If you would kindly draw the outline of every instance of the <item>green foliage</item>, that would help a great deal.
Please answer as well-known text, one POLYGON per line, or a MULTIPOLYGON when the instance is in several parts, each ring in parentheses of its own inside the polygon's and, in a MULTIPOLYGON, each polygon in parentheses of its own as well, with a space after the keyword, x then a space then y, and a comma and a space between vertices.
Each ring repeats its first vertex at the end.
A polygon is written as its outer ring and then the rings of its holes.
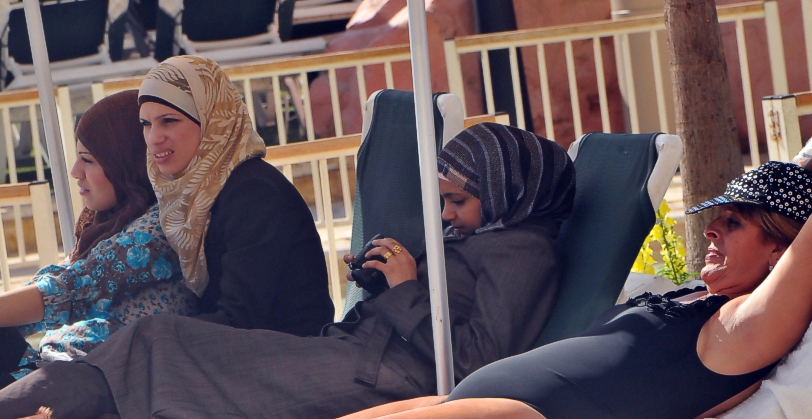
POLYGON ((632 268, 633 273, 658 274, 670 280, 678 286, 697 274, 687 272, 685 259, 686 253, 682 237, 676 234, 674 228, 676 221, 668 216, 670 209, 664 199, 656 214, 657 221, 649 234, 646 238, 640 250, 632 268), (658 242, 661 248, 660 253, 664 264, 655 270, 656 261, 653 257, 653 251, 650 246, 652 242, 658 242))

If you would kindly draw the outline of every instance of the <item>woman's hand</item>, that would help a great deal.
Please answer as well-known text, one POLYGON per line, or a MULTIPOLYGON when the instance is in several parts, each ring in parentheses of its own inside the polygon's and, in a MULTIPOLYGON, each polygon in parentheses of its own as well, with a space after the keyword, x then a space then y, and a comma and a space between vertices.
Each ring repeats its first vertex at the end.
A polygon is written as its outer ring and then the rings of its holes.
MULTIPOLYGON (((353 254, 348 253, 343 256, 343 259, 344 263, 348 265, 353 262, 355 258, 353 254)), ((352 270, 348 270, 346 274, 346 278, 348 282, 355 282, 355 280, 352 276, 352 270)), ((355 283, 356 287, 361 288, 358 284, 359 283, 355 283)))
MULTIPOLYGON (((392 252, 386 263, 373 260, 369 260, 361 267, 376 269, 384 273, 390 288, 409 280, 416 280, 416 262, 409 252, 394 239, 386 238, 373 241, 374 248, 367 253, 367 259, 375 255, 383 257, 389 252, 392 252), (391 249, 396 249, 400 252, 395 252, 391 249)), ((344 263, 349 264, 355 260, 354 254, 347 254, 343 256, 344 263)), ((346 275, 346 279, 351 282, 355 282, 350 270, 346 275)), ((356 286, 360 287, 357 283, 356 286)))
POLYGON ((366 256, 368 259, 375 255, 380 256, 386 259, 386 264, 375 260, 369 260, 361 267, 377 269, 385 275, 391 289, 404 282, 411 280, 416 280, 417 274, 415 260, 409 252, 395 240, 390 238, 384 238, 372 242, 376 247, 369 251, 366 256))

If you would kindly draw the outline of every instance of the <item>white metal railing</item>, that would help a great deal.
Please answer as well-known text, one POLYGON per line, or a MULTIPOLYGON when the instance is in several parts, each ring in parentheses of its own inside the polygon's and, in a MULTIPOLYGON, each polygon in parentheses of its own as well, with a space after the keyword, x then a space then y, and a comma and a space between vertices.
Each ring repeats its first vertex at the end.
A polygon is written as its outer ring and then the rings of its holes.
MULTIPOLYGON (((303 115, 307 142, 316 140, 312 102, 306 74, 310 72, 327 72, 328 76, 333 124, 336 138, 346 135, 342 119, 342 110, 336 73, 342 70, 354 70, 357 84, 359 115, 367 96, 366 73, 376 70, 370 66, 383 66, 387 89, 394 86, 392 64, 410 60, 409 45, 391 47, 373 48, 360 51, 340 52, 274 60, 265 62, 224 67, 225 72, 236 85, 241 86, 253 125, 257 129, 257 109, 264 109, 260 104, 255 103, 255 87, 270 79, 273 98, 273 112, 279 144, 284 145, 289 143, 282 88, 284 83, 292 103, 299 115, 303 115)), ((92 90, 94 103, 106 95, 140 87, 140 77, 94 84, 92 90)), ((346 172, 347 162, 345 156, 338 156, 339 167, 343 168, 341 174, 341 182, 344 200, 345 216, 335 221, 344 222, 351 220, 352 211, 349 199, 351 193, 346 172)), ((324 227, 327 216, 321 194, 314 194, 317 226, 324 227)), ((320 170, 316 161, 311 161, 309 171, 314 186, 320 184, 320 170)), ((294 176, 292 165, 283 165, 282 170, 286 177, 292 180, 294 176)))
POLYGON ((812 0, 801 0, 802 12, 802 19, 804 31, 805 49, 807 61, 807 72, 809 79, 809 84, 811 90, 812 88, 812 0))
MULTIPOLYGON (((20 183, 18 170, 15 157, 15 143, 20 141, 20 130, 26 122, 30 128, 30 137, 36 177, 38 181, 45 180, 45 167, 47 160, 43 148, 39 129, 41 117, 39 106, 39 96, 36 89, 14 90, 0 93, 0 120, 2 124, 2 132, 3 146, 0 152, 0 167, 7 168, 8 176, 7 185, 23 185, 27 189, 27 183, 20 183)), ((6 206, 13 220, 17 241, 18 257, 3 260, 4 269, 10 266, 42 266, 55 262, 48 252, 44 252, 39 248, 50 245, 37 242, 37 253, 29 253, 24 238, 24 218, 21 206, 31 204, 23 199, 14 199, 8 202, 4 200, 2 205, 6 206)), ((75 143, 73 135, 73 125, 69 91, 66 86, 56 89, 60 121, 65 140, 63 145, 69 169, 75 160, 75 143), (63 118, 64 114, 72 117, 63 118)), ((83 207, 77 189, 73 195, 75 213, 83 207)), ((71 182, 70 186, 73 192, 77 184, 71 182)), ((55 238, 51 238, 55 246, 55 238)), ((37 233, 37 239, 42 237, 37 233)))
POLYGON ((771 160, 789 161, 803 148, 803 140, 799 119, 801 116, 812 115, 812 92, 805 92, 786 95, 769 96, 762 99, 762 106, 767 138, 768 153, 771 160))
POLYGON ((336 228, 341 224, 351 224, 352 215, 337 221, 333 216, 333 203, 332 190, 330 186, 330 168, 327 161, 335 159, 339 160, 339 170, 343 193, 343 198, 342 202, 345 207, 345 214, 352 214, 351 196, 349 194, 349 179, 346 161, 350 158, 355 168, 355 157, 361 142, 361 135, 352 135, 337 138, 304 142, 293 144, 268 147, 265 160, 278 167, 289 167, 296 164, 315 164, 318 177, 313 177, 313 187, 314 195, 320 196, 318 212, 324 214, 324 222, 322 226, 326 236, 330 290, 337 316, 343 312, 342 284, 339 272, 339 265, 336 228))
MULTIPOLYGON (((629 36, 635 34, 649 34, 657 100, 660 131, 668 132, 664 88, 657 34, 665 29, 663 14, 612 21, 607 21, 483 35, 466 36, 445 41, 445 52, 450 91, 464 100, 463 80, 465 76, 459 55, 477 53, 480 57, 486 107, 486 113, 494 114, 494 94, 491 88, 490 62, 487 52, 508 49, 516 114, 517 126, 525 129, 524 110, 528 105, 522 101, 517 52, 519 48, 527 55, 528 47, 536 48, 546 138, 555 139, 554 123, 545 47, 563 43, 568 80, 571 112, 574 126, 574 139, 580 137, 583 131, 573 50, 573 41, 592 41, 601 116, 601 130, 611 132, 607 96, 607 85, 604 75, 601 38, 615 37, 620 42, 625 73, 619 75, 631 91, 627 98, 632 133, 640 131, 640 120, 634 92, 635 76, 632 72, 629 36)), ((736 31, 740 69, 742 77, 747 125, 754 165, 759 161, 755 114, 751 86, 744 29, 743 21, 761 19, 766 23, 769 57, 774 95, 788 93, 786 70, 777 1, 767 0, 718 7, 719 23, 734 23, 736 31)), ((812 20, 812 0, 803 0, 808 20, 812 20)), ((807 30, 807 40, 812 35, 807 30)), ((812 41, 806 43, 809 50, 812 41)), ((525 55, 525 60, 533 59, 525 55)))
MULTIPOLYGON (((0 208, 11 208, 18 212, 21 206, 30 206, 35 233, 38 253, 35 260, 41 265, 58 263, 57 239, 49 184, 45 181, 30 183, 19 183, 12 185, 0 185, 0 208)), ((26 255, 22 228, 16 229, 18 254, 16 258, 10 258, 8 252, 3 224, 0 220, 0 274, 2 278, 2 291, 10 290, 11 278, 10 267, 16 260, 17 264, 25 263, 28 255, 26 255)), ((19 217, 15 212, 15 224, 20 223, 19 217)))

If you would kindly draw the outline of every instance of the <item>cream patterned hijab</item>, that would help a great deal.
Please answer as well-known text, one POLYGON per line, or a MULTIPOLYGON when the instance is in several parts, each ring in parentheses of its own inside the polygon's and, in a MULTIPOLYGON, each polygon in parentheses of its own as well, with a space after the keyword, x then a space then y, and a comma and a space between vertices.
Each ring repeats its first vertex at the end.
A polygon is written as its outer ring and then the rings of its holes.
POLYGON ((253 128, 246 105, 234 86, 216 62, 205 58, 193 56, 178 56, 167 59, 149 72, 142 84, 139 94, 139 104, 154 98, 174 106, 200 123, 202 137, 199 149, 185 170, 173 176, 161 174, 151 154, 147 156, 148 173, 159 202, 161 225, 170 243, 178 255, 187 287, 200 296, 205 292, 209 279, 204 250, 204 241, 210 219, 210 209, 230 174, 243 161, 265 155, 265 144, 253 128))

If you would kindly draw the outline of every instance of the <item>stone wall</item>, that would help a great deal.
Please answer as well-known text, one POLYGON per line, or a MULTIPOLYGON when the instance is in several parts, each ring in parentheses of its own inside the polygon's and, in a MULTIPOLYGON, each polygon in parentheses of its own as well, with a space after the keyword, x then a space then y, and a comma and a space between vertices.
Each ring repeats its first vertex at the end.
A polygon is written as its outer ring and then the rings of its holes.
MULTIPOLYGON (((406 0, 363 0, 344 33, 330 41, 327 51, 342 51, 408 43, 406 0)), ((475 33, 473 0, 426 0, 433 91, 448 90, 442 40, 475 33)), ((610 0, 513 0, 518 29, 523 29, 606 20, 610 18, 610 0)), ((545 48, 556 140, 564 147, 574 138, 574 134, 563 43, 545 48)), ((779 2, 790 92, 810 90, 804 50, 800 0, 783 0, 779 2)), ((745 23, 756 119, 761 141, 765 139, 760 98, 771 93, 772 89, 764 25, 759 21, 745 23)), ((584 132, 602 129, 591 41, 574 42, 574 54, 584 132)), ((734 24, 723 24, 722 30, 740 139, 744 150, 748 148, 746 123, 734 24)), ((622 102, 617 80, 614 45, 611 39, 602 39, 602 51, 612 130, 618 132, 624 130, 622 102)), ((360 132, 361 124, 357 83, 354 69, 337 72, 344 133, 360 132)), ((536 51, 535 46, 521 49, 534 130, 541 135, 545 134, 536 51)), ((335 135, 326 73, 317 78, 311 86, 317 137, 325 137, 335 135)), ((469 115, 484 113, 478 57, 468 54, 462 57, 467 106, 469 115)), ((395 89, 411 90, 411 71, 407 62, 393 65, 395 89)), ((382 68, 368 67, 365 72, 367 93, 386 87, 382 68)), ((812 121, 802 120, 802 133, 808 137, 812 133, 812 121)), ((738 3, 744 0, 716 0, 718 5, 738 3)))
MULTIPOLYGON (((513 0, 517 21, 517 28, 524 29, 576 24, 610 19, 610 0, 513 0)), ((556 142, 566 147, 575 138, 565 56, 565 49, 563 43, 545 46, 546 64, 551 95, 551 103, 556 142)), ((583 132, 602 131, 595 63, 593 56, 593 46, 591 41, 573 42, 573 49, 583 132)), ((612 131, 620 133, 623 129, 623 113, 615 63, 615 52, 612 40, 607 38, 601 40, 602 55, 612 131)), ((534 132, 544 135, 545 131, 536 48, 523 48, 523 55, 527 87, 530 94, 530 105, 533 117, 534 132)))
MULTIPOLYGON (((782 34, 787 70, 789 93, 795 93, 810 90, 809 73, 812 69, 807 69, 801 8, 801 0, 782 0, 778 2, 782 30, 782 34)), ((772 94, 772 76, 768 59, 765 25, 760 21, 745 21, 744 25, 751 83, 759 139, 761 144, 760 149, 762 153, 766 153, 764 125, 761 98, 772 94)), ((734 23, 722 24, 721 29, 735 109, 735 114, 739 136, 743 149, 749 150, 742 84, 742 77, 739 68, 738 49, 734 23)), ((803 117, 801 121, 801 131, 806 139, 812 134, 812 117, 803 117)), ((741 0, 716 0, 718 6, 744 2, 741 0)))
MULTIPOLYGON (((393 45, 405 44, 409 42, 406 0, 363 0, 354 16, 349 22, 347 31, 329 42, 326 52, 354 50, 393 45)), ((472 0, 426 0, 426 12, 432 87, 433 91, 448 91, 448 86, 443 47, 443 39, 475 34, 472 0)), ((354 69, 337 70, 339 99, 341 106, 343 132, 347 134, 361 132, 361 113, 359 108, 358 83, 354 69)), ((322 73, 311 85, 315 129, 317 137, 327 137, 335 135, 330 94, 327 75, 322 73)), ((412 90, 411 69, 408 61, 393 64, 394 88, 402 90, 412 90)), ((382 66, 367 66, 364 70, 367 94, 386 87, 382 66)), ((481 78, 473 77, 465 80, 468 104, 482 102, 480 91, 481 78)), ((478 66, 476 57, 467 57, 463 61, 464 66, 478 66)), ((468 112, 474 115, 483 113, 481 106, 469 106, 468 112)))

